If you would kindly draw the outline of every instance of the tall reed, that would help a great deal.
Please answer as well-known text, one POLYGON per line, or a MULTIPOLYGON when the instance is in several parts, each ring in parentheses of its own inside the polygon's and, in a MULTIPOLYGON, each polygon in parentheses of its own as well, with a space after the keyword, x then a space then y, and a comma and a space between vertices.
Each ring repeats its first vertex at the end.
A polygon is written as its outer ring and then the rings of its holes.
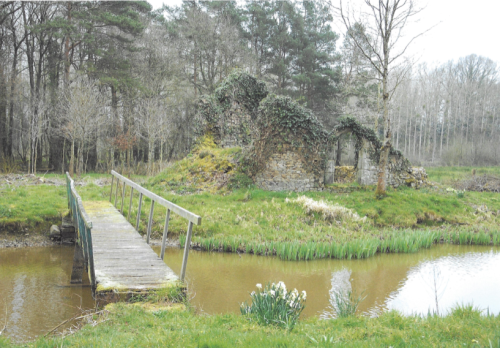
MULTIPOLYGON (((439 230, 403 230, 383 233, 381 237, 369 237, 360 239, 333 241, 309 241, 305 242, 295 241, 270 241, 266 242, 250 241, 235 237, 227 238, 194 238, 193 243, 205 251, 244 252, 248 254, 263 255, 277 255, 281 260, 294 261, 300 261, 326 258, 339 259, 359 259, 371 257, 377 253, 414 253, 423 248, 428 248, 437 243, 443 242, 452 244, 469 245, 500 245, 500 231, 475 231, 469 228, 462 228, 449 227, 439 230)), ((184 247, 186 236, 181 234, 179 239, 181 247, 184 247)))

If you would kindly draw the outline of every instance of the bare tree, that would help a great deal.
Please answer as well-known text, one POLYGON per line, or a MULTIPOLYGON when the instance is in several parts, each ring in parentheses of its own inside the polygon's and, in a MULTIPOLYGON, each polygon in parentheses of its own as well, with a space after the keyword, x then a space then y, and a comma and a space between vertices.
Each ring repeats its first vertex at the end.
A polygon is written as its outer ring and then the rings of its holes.
POLYGON ((389 102, 392 94, 399 83, 397 80, 392 89, 389 83, 389 75, 402 58, 410 44, 422 33, 402 43, 403 31, 410 19, 421 11, 416 5, 414 0, 364 0, 365 6, 369 20, 366 24, 366 30, 357 30, 355 35, 350 34, 355 24, 363 21, 344 6, 342 1, 337 9, 346 28, 349 38, 361 53, 369 62, 377 73, 382 86, 383 114, 384 133, 380 155, 376 196, 384 196, 386 192, 385 172, 391 145, 391 138, 392 134, 389 113, 389 102))
POLYGON ((139 117, 137 120, 139 127, 147 137, 148 145, 148 174, 152 175, 154 170, 155 148, 157 144, 161 139, 161 133, 168 131, 166 112, 167 107, 164 99, 160 97, 154 98, 142 99, 139 104, 139 117))
POLYGON ((103 111, 105 104, 105 100, 104 95, 100 92, 96 83, 85 76, 79 76, 72 82, 67 90, 61 94, 60 127, 60 132, 67 140, 71 142, 70 161, 70 166, 69 171, 72 176, 75 163, 75 143, 78 147, 77 152, 77 175, 80 175, 83 169, 83 165, 84 151, 85 147, 93 146, 89 141, 98 129, 102 122, 103 118, 103 111))

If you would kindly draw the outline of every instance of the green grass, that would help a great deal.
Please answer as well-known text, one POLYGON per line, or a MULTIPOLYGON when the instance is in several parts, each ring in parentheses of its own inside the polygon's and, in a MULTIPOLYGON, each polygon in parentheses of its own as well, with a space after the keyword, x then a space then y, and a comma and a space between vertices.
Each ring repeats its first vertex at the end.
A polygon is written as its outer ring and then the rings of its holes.
MULTIPOLYGON (((377 252, 413 252, 437 242, 444 242, 461 244, 500 245, 500 199, 497 193, 466 192, 463 199, 441 187, 416 190, 408 188, 390 189, 386 198, 377 201, 370 186, 348 193, 308 192, 299 194, 291 192, 268 192, 252 187, 216 193, 204 192, 186 195, 176 194, 166 182, 167 177, 182 176, 183 172, 171 173, 172 169, 167 169, 164 173, 149 179, 138 177, 133 179, 143 182, 145 187, 165 198, 201 216, 203 224, 194 227, 193 243, 204 250, 232 251, 247 252, 264 255, 275 254, 286 260, 308 260, 318 258, 366 258, 377 252), (332 204, 336 203, 352 210, 362 217, 367 216, 367 222, 348 220, 326 220, 317 212, 307 213, 301 204, 290 202, 301 194, 318 201, 322 200, 332 204), (478 212, 475 207, 486 204, 489 211, 485 213, 478 212)), ((49 221, 58 222, 58 218, 67 211, 65 186, 40 185, 15 187, 5 185, 0 188, 0 229, 13 229, 25 226, 32 228, 43 226, 48 229, 49 221)), ((94 183, 111 176, 93 174, 85 177, 86 185, 76 187, 83 200, 109 200, 110 186, 99 186, 94 183)), ((183 243, 188 221, 172 213, 168 236, 183 243)), ((163 206, 155 205, 152 238, 161 239, 166 210, 163 206)), ((141 212, 140 232, 145 233, 150 206, 150 200, 145 198, 141 212)), ((135 226, 139 196, 135 192, 129 221, 135 226)), ((124 200, 124 215, 128 216, 130 188, 127 188, 124 200)), ((121 207, 121 188, 118 189, 117 207, 121 207)), ((51 178, 63 180, 64 176, 52 174, 51 178)))
MULTIPOLYGON (((272 326, 261 326, 240 315, 232 314, 207 316, 203 315, 196 315, 189 311, 170 311, 166 310, 148 311, 140 306, 117 304, 113 308, 107 319, 94 327, 88 325, 78 332, 65 338, 55 337, 43 338, 23 346, 42 348, 63 347, 316 347, 410 347, 500 347, 500 315, 479 315, 475 309, 460 309, 445 317, 431 315, 426 317, 412 316, 405 317, 397 312, 382 313, 378 318, 358 317, 353 316, 331 320, 321 320, 314 318, 299 321, 292 332, 272 326)), ((15 346, 0 337, 0 347, 15 346)))
POLYGON ((482 175, 487 174, 491 175, 500 176, 500 167, 430 167, 426 169, 429 180, 443 184, 451 184, 456 181, 465 179, 470 178, 474 169, 477 175, 482 175))
POLYGON ((51 223, 57 222, 57 220, 67 208, 66 189, 62 187, 43 185, 37 185, 35 186, 5 187, 0 187, 0 229, 15 231, 26 228, 37 230, 49 229, 51 223))

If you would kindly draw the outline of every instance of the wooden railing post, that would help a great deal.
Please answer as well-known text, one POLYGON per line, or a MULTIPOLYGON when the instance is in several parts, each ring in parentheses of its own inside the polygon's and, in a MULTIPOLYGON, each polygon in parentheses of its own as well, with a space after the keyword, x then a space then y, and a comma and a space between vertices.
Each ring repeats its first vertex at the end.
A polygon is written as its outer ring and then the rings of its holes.
POLYGON ((110 197, 109 201, 112 202, 112 194, 113 190, 114 176, 112 176, 112 180, 110 190, 110 197))
POLYGON ((153 215, 155 202, 156 201, 152 200, 149 217, 147 231, 147 236, 146 241, 149 245, 151 231, 153 220, 153 215))
POLYGON ((161 258, 163 261, 165 252, 167 236, 168 232, 169 221, 170 215, 170 209, 167 209, 167 210, 164 227, 163 235, 162 239, 161 254, 161 258))
POLYGON ((132 202, 133 198, 133 194, 134 190, 132 186, 131 188, 130 196, 129 207, 127 216, 127 220, 129 220, 131 212, 132 202))
POLYGON ((114 205, 116 208, 117 201, 117 197, 119 185, 119 179, 117 178, 116 190, 115 195, 114 205))
POLYGON ((138 211, 136 221, 136 229, 138 232, 139 228, 140 218, 141 213, 142 203, 143 194, 141 192, 139 196, 138 211))
POLYGON ((123 213, 124 199, 126 189, 126 185, 127 184, 123 183, 122 195, 121 200, 121 206, 120 213, 123 213))
POLYGON ((181 273, 180 280, 184 281, 186 271, 188 256, 189 251, 190 247, 192 230, 193 223, 189 220, 187 235, 185 243, 185 247, 181 269, 181 273))

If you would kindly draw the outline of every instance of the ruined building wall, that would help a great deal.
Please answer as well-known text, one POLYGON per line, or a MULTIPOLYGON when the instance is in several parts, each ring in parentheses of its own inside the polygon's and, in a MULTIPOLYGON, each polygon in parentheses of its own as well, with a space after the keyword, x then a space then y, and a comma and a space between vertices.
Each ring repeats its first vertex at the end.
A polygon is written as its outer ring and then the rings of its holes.
POLYGON ((286 145, 282 152, 278 152, 271 155, 265 165, 264 169, 255 175, 255 182, 258 187, 266 190, 275 191, 296 191, 294 192, 311 191, 323 187, 323 176, 316 174, 310 170, 296 150, 286 145))
POLYGON ((240 147, 245 147, 250 143, 254 132, 255 132, 255 125, 249 112, 237 102, 233 101, 229 109, 225 111, 218 121, 218 128, 220 133, 218 139, 220 147, 226 148, 239 146, 240 147))
MULTIPOLYGON (((413 167, 410 165, 405 164, 404 157, 390 154, 386 170, 386 184, 395 188, 402 186, 410 186, 416 188, 418 188, 427 182, 427 175, 423 167, 413 167)), ((363 140, 363 145, 359 151, 356 178, 357 182, 362 185, 376 185, 378 178, 378 164, 370 158, 370 152, 374 150, 370 147, 373 146, 365 140, 363 140)))

